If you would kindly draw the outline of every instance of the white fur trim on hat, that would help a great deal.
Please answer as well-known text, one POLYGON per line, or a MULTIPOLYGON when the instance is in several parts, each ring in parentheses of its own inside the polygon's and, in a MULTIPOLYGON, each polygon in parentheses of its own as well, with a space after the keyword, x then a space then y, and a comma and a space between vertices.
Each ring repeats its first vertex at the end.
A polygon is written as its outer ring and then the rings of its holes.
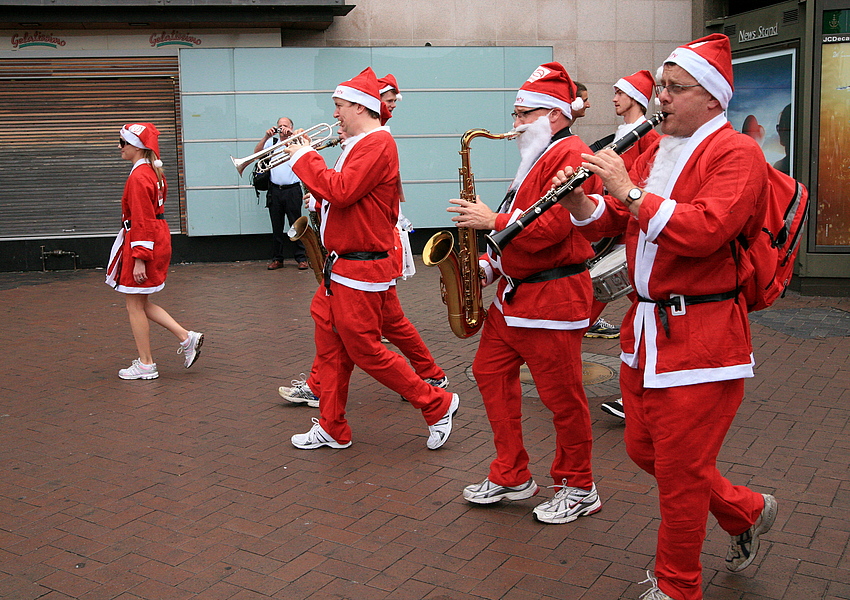
POLYGON ((338 98, 355 103, 360 104, 377 113, 380 113, 381 99, 357 89, 343 85, 338 85, 332 97, 338 98))
POLYGON ((621 78, 614 84, 614 88, 620 90, 647 109, 648 107, 649 99, 633 85, 625 79, 621 78))
POLYGON ((380 89, 379 93, 382 95, 387 92, 390 91, 396 91, 396 97, 396 101, 401 101, 402 99, 402 95, 401 93, 397 91, 395 87, 391 85, 388 85, 380 89))
POLYGON ((523 106, 531 108, 558 108, 571 119, 572 113, 569 104, 564 101, 547 94, 520 89, 517 94, 514 106, 523 106))
POLYGON ((664 62, 677 64, 695 78, 697 82, 719 101, 723 109, 727 108, 733 92, 732 87, 723 75, 703 57, 696 52, 686 47, 677 47, 664 62))
POLYGON ((144 149, 148 149, 137 135, 125 128, 121 128, 120 133, 121 137, 128 143, 133 146, 137 148, 144 149))

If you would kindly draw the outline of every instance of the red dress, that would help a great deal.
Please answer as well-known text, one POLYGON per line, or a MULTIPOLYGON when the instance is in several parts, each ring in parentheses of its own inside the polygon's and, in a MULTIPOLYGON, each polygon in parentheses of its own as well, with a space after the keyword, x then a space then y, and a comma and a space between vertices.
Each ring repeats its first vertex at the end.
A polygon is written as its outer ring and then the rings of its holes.
POLYGON ((169 229, 163 213, 167 187, 164 177, 160 185, 155 171, 148 161, 141 160, 135 163, 125 186, 122 198, 122 227, 113 245, 108 267, 106 282, 120 292, 131 294, 149 294, 159 291, 164 287, 171 256, 171 242, 169 229), (135 281, 133 274, 134 258, 145 261, 147 279, 141 283, 135 281))

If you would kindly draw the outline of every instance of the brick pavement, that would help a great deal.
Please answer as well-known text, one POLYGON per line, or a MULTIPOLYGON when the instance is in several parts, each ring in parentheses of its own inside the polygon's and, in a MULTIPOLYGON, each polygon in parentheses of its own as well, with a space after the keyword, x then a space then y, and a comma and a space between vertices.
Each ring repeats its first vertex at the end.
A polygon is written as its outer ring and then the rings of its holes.
MULTIPOLYGON (((0 274, 2 378, 0 390, 0 598, 11 600, 187 600, 310 600, 635 599, 647 588, 639 583, 652 563, 658 515, 653 481, 634 467, 623 451, 622 424, 597 409, 604 397, 592 397, 595 473, 604 510, 566 526, 535 523, 530 510, 553 490, 543 490, 535 500, 479 508, 460 499, 462 487, 485 478, 492 451, 489 429, 477 390, 467 374, 478 339, 459 340, 450 335, 437 291, 438 270, 422 268, 414 279, 398 285, 402 302, 463 400, 455 431, 443 450, 426 450, 426 429, 419 413, 358 370, 353 376, 349 409, 355 444, 345 450, 298 451, 289 444, 291 434, 308 430, 315 409, 281 404, 276 388, 309 368, 313 350, 308 304, 316 284, 311 273, 288 268, 270 272, 259 262, 173 265, 166 289, 156 297, 183 325, 207 333, 202 357, 191 370, 183 370, 175 339, 161 329, 152 330, 152 341, 161 376, 155 381, 120 381, 115 373, 135 356, 122 297, 102 284, 103 271, 0 274)), ((850 425, 850 376, 847 337, 808 338, 753 323, 758 371, 721 454, 720 468, 736 482, 777 495, 781 512, 754 565, 740 574, 728 574, 723 566, 727 537, 710 518, 704 557, 706 599, 784 600, 850 598, 850 425)), ((530 394, 523 423, 537 481, 545 481, 554 440, 546 409, 530 394)), ((775 308, 850 312, 848 299, 804 298, 789 293, 775 308)), ((616 357, 617 340, 584 340, 588 356, 616 357)), ((620 300, 604 313, 617 321, 626 308, 620 300)))

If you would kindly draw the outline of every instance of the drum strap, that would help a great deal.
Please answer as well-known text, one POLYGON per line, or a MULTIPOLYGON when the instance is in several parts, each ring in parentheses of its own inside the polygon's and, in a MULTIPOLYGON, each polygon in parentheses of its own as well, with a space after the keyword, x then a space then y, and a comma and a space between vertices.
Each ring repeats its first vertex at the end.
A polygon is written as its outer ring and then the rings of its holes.
POLYGON ((535 273, 523 279, 516 279, 505 276, 513 288, 505 294, 504 299, 506 303, 510 303, 520 284, 527 283, 536 283, 554 280, 574 275, 586 271, 586 266, 584 262, 579 264, 567 265, 553 268, 535 273))
POLYGON ((691 296, 674 294, 667 300, 655 300, 649 299, 639 296, 637 298, 639 302, 651 303, 656 305, 656 309, 660 320, 668 338, 670 333, 669 326, 669 320, 667 312, 667 308, 672 308, 671 314, 676 315, 683 315, 687 312, 685 306, 713 302, 718 302, 737 298, 738 294, 738 290, 732 290, 727 292, 712 294, 691 296))

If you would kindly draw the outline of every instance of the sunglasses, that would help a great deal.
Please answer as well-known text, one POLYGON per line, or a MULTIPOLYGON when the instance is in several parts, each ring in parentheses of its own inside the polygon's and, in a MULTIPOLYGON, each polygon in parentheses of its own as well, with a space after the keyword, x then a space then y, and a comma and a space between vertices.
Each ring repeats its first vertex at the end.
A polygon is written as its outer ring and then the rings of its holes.
POLYGON ((125 139, 121 138, 119 138, 119 146, 122 148, 124 148, 127 143, 125 139))

